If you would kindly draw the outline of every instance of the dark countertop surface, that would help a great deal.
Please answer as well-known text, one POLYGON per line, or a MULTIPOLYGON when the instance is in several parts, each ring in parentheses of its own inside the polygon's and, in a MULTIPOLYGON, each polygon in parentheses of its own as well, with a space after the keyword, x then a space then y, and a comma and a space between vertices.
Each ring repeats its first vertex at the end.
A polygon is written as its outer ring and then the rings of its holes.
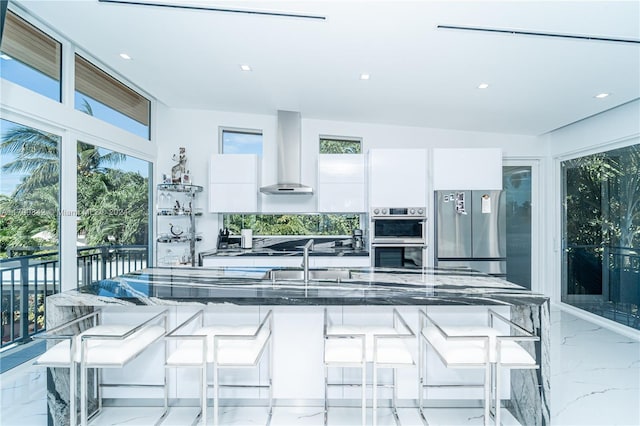
MULTIPOLYGON (((52 302, 58 305, 95 305, 115 303, 145 305, 190 303, 252 305, 494 305, 540 305, 548 301, 546 297, 504 280, 473 271, 457 269, 438 269, 416 270, 377 268, 351 268, 347 278, 328 280, 311 280, 306 284, 301 280, 274 280, 265 278, 266 268, 168 268, 151 268, 107 280, 100 281, 88 286, 50 296, 52 302)), ((276 268, 280 270, 292 270, 296 268, 276 268)))
MULTIPOLYGON (((240 248, 239 239, 232 237, 227 248, 222 249, 214 249, 207 251, 201 252, 201 257, 225 257, 248 256, 302 256, 303 252, 303 247, 310 237, 299 238, 261 237, 254 238, 252 249, 244 249, 240 248)), ((315 243, 313 249, 309 252, 309 256, 369 256, 369 252, 365 249, 353 249, 350 244, 350 239, 343 237, 338 238, 334 237, 313 237, 315 243)))

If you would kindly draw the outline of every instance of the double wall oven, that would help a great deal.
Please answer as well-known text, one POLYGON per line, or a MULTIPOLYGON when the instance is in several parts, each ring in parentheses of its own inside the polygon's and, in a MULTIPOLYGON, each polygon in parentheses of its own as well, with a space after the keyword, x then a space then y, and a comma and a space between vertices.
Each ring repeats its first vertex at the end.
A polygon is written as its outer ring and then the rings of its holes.
POLYGON ((387 207, 376 207, 371 209, 371 249, 373 266, 381 267, 419 269, 426 266, 427 256, 427 242, 426 207, 391 208, 387 207))

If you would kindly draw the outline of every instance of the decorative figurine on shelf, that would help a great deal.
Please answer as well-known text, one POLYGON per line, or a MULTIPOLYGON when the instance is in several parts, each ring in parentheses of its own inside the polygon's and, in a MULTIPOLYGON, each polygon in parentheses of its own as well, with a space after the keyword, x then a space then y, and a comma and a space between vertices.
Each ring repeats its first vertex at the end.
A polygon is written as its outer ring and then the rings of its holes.
MULTIPOLYGON (((172 160, 178 163, 172 167, 172 183, 177 184, 182 183, 183 176, 186 172, 186 164, 187 160, 185 151, 186 151, 184 147, 180 147, 178 156, 173 155, 172 160)), ((184 183, 189 183, 188 181, 184 183)))

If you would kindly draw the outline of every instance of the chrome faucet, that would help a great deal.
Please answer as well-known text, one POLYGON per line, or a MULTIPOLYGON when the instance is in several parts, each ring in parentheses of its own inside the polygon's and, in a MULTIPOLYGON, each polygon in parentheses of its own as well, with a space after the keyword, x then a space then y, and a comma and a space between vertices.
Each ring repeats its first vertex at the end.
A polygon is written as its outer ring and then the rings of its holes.
POLYGON ((309 251, 313 250, 314 243, 314 239, 309 239, 307 243, 304 245, 303 250, 303 260, 302 265, 301 265, 304 271, 304 275, 303 275, 305 284, 306 283, 308 283, 309 279, 309 251))

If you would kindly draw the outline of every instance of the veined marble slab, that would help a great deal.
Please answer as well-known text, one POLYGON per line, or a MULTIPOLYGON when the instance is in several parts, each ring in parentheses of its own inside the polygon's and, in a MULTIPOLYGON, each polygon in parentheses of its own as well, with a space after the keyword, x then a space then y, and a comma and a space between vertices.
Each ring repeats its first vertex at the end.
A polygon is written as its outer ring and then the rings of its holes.
MULTIPOLYGON (((272 280, 262 279, 267 269, 255 268, 148 268, 108 280, 99 281, 89 286, 47 297, 47 326, 51 327, 90 309, 109 305, 152 306, 164 305, 239 306, 398 306, 422 308, 432 305, 471 306, 509 306, 512 320, 541 338, 530 349, 540 363, 540 370, 522 370, 511 375, 511 411, 522 425, 548 425, 550 417, 549 390, 549 303, 548 298, 501 279, 473 271, 457 269, 438 269, 416 270, 377 268, 351 269, 350 278, 341 280, 312 280, 307 283, 293 280, 272 280)), ((57 398, 49 398, 49 418, 58 418, 65 410, 63 397, 65 381, 61 378, 49 384, 49 393, 57 398)))

